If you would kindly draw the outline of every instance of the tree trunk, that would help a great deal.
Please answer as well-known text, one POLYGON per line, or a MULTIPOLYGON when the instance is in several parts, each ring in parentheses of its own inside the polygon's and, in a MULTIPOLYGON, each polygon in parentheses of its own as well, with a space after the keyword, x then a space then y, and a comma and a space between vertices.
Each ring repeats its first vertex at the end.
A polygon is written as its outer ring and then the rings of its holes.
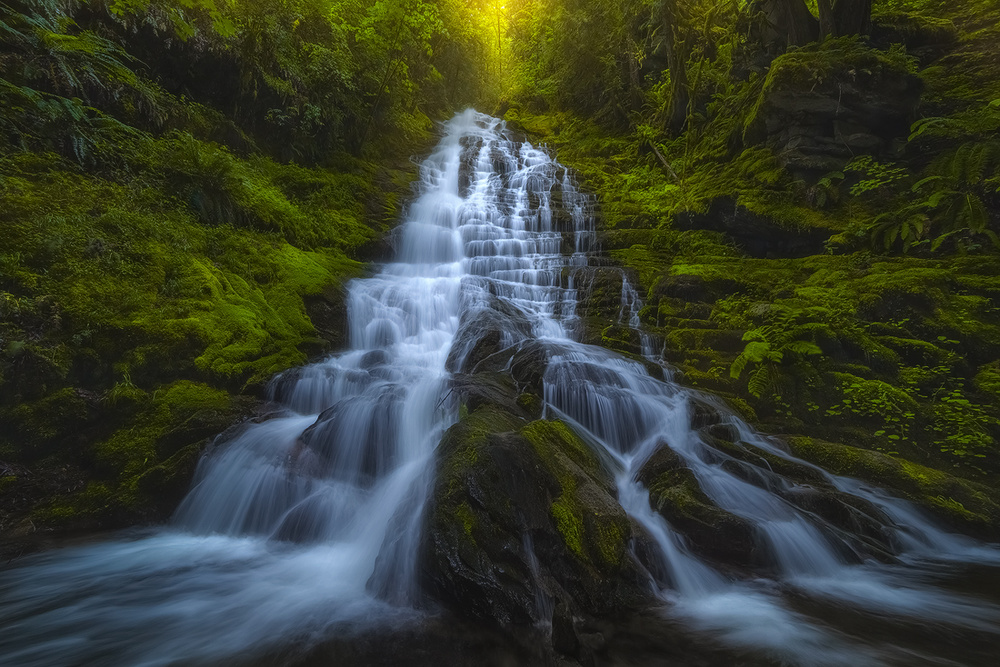
POLYGON ((834 19, 836 26, 836 36, 859 35, 866 35, 870 32, 871 24, 872 0, 836 0, 833 9, 834 19))
POLYGON ((834 12, 832 4, 833 0, 817 0, 819 19, 819 34, 821 37, 830 36, 839 36, 834 12))
POLYGON ((871 27, 872 0, 817 0, 819 19, 814 18, 803 0, 760 0, 756 6, 757 10, 763 13, 768 24, 768 32, 767 41, 783 41, 785 46, 800 46, 827 36, 837 37, 855 35, 867 35, 871 27))
POLYGON ((686 68, 686 54, 684 48, 684 40, 680 36, 679 16, 675 0, 666 0, 663 4, 661 10, 661 18, 666 49, 667 64, 671 79, 671 91, 666 120, 666 125, 669 132, 676 135, 681 132, 686 121, 689 98, 689 89, 686 68))
POLYGON ((759 12, 763 13, 768 25, 765 41, 770 42, 779 41, 784 46, 800 46, 817 40, 819 36, 819 25, 805 4, 804 0, 760 0, 756 7, 759 12))

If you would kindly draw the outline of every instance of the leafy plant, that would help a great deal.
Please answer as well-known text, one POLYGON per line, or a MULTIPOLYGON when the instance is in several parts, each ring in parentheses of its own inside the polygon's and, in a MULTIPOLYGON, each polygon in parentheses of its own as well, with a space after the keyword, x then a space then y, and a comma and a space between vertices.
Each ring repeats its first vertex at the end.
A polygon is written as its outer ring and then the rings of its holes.
POLYGON ((761 397, 766 390, 774 387, 778 374, 778 366, 789 356, 801 358, 822 353, 822 349, 814 342, 798 337, 811 331, 813 327, 803 326, 786 329, 776 325, 767 325, 746 332, 742 339, 748 343, 730 366, 730 376, 737 380, 748 366, 752 367, 748 382, 748 391, 755 397, 761 397))

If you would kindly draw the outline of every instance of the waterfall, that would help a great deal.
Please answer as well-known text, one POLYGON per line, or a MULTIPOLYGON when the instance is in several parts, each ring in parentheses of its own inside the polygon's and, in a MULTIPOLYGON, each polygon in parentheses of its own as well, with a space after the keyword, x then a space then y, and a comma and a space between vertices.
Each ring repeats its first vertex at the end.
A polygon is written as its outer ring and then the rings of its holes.
MULTIPOLYGON (((729 646, 759 651, 770 660, 807 664, 873 664, 905 660, 905 649, 854 641, 793 603, 837 605, 995 634, 1000 612, 992 603, 946 592, 924 581, 921 558, 995 562, 995 550, 940 530, 909 503, 850 478, 835 476, 792 456, 711 398, 672 382, 668 372, 651 376, 648 364, 582 343, 578 293, 598 258, 592 199, 576 188, 570 173, 543 150, 510 137, 501 121, 467 110, 445 124, 443 140, 422 166, 419 191, 401 227, 396 261, 348 287, 350 350, 276 378, 270 389, 277 414, 215 444, 200 462, 192 488, 167 527, 102 543, 46 553, 0 573, 0 663, 17 665, 218 663, 257 656, 288 644, 308 647, 334 634, 419 618, 416 566, 422 515, 432 487, 434 448, 458 416, 458 406, 449 389, 449 368, 461 367, 473 344, 455 339, 461 325, 479 314, 503 310, 519 325, 493 332, 504 347, 537 340, 552 350, 543 377, 545 415, 572 423, 614 470, 619 502, 658 548, 646 568, 665 615, 729 646), (681 532, 653 510, 639 472, 662 447, 673 450, 713 504, 746 522, 759 535, 765 569, 737 574, 698 555, 681 532), (872 508, 896 563, 875 565, 841 530, 794 503, 795 483, 763 466, 752 466, 711 444, 691 423, 694 406, 710 402, 738 448, 765 453, 812 471, 818 480, 872 508)), ((619 324, 638 330, 641 297, 623 275, 619 324)), ((657 358, 657 343, 642 333, 642 353, 648 360, 657 358)), ((539 596, 537 606, 550 611, 551 601, 539 596)), ((526 535, 523 548, 535 559, 532 543, 526 535)))

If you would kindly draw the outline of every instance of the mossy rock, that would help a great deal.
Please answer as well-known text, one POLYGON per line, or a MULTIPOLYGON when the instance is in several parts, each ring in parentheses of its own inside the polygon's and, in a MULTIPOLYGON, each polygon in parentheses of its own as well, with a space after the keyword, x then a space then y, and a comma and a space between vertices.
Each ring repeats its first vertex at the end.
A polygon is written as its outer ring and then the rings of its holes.
MULTIPOLYGON (((653 298, 660 297, 670 299, 677 299, 689 302, 699 302, 711 304, 729 295, 746 293, 748 289, 746 285, 738 280, 728 277, 705 275, 699 275, 688 273, 677 273, 670 276, 664 277, 651 288, 651 294, 653 298)), ((678 271, 684 270, 674 268, 678 271)))
POLYGON ((899 494, 921 506, 950 529, 990 540, 1000 539, 1000 499, 992 488, 897 457, 808 437, 798 436, 786 438, 792 454, 814 463, 835 474, 858 478, 899 494))
POLYGON ((948 19, 929 16, 919 13, 876 9, 873 13, 872 22, 872 37, 881 45, 904 44, 909 54, 917 56, 924 64, 931 62, 948 52, 958 43, 959 34, 954 22, 948 19))
POLYGON ((869 48, 860 38, 844 38, 826 40, 788 51, 772 62, 757 102, 746 117, 745 127, 751 135, 763 138, 791 172, 814 177, 843 168, 855 154, 875 155, 890 150, 895 139, 907 136, 923 87, 923 81, 916 75, 913 61, 903 53, 869 48))
POLYGON ((1000 404, 1000 361, 994 361, 979 368, 973 380, 974 385, 977 390, 991 397, 1000 404))
POLYGON ((161 520, 169 516, 188 488, 198 459, 210 439, 254 412, 259 406, 259 400, 245 396, 236 396, 204 384, 182 380, 160 388, 150 395, 131 421, 91 448, 90 481, 81 492, 41 499, 32 512, 33 520, 46 527, 63 529, 108 528, 161 520))
POLYGON ((475 374, 452 374, 449 381, 452 392, 456 395, 467 414, 474 412, 482 407, 491 406, 520 417, 529 418, 540 416, 542 406, 540 395, 527 391, 519 393, 514 380, 509 374, 495 371, 483 371, 475 374))
MULTIPOLYGON (((830 235, 829 222, 807 210, 805 214, 790 207, 770 206, 760 211, 751 210, 728 197, 719 197, 711 202, 707 211, 700 213, 686 212, 675 216, 675 228, 682 230, 702 230, 722 233, 745 254, 757 258, 774 258, 803 257, 823 252, 823 245, 830 235)), ((725 245, 719 255, 725 257, 732 253, 725 245)))
POLYGON ((600 345, 608 349, 635 354, 641 353, 641 340, 638 332, 630 327, 616 324, 604 328, 601 332, 600 345))
POLYGON ((962 363, 961 357, 952 351, 944 349, 925 340, 901 338, 896 336, 880 336, 875 339, 898 354, 901 360, 911 365, 938 366, 952 366, 962 363))
POLYGON ((87 445, 87 431, 93 430, 93 423, 103 412, 100 399, 94 392, 67 386, 50 394, 39 400, 20 404, 7 411, 5 420, 8 427, 22 444, 18 452, 18 458, 23 461, 33 461, 57 450, 72 451, 87 445))
POLYGON ((638 481, 649 489, 650 504, 672 527, 684 535, 693 549, 703 556, 726 564, 749 568, 765 565, 760 539, 752 523, 717 507, 702 491, 694 474, 684 463, 680 456, 664 444, 643 466, 638 475, 638 481))
POLYGON ((617 321, 621 310, 622 302, 623 284, 627 279, 634 284, 636 280, 624 269, 612 266, 584 267, 574 270, 573 279, 577 289, 578 301, 578 313, 585 318, 590 317, 603 319, 605 323, 617 321))
POLYGON ((638 605, 646 596, 643 579, 627 548, 633 527, 614 497, 613 482, 591 450, 562 422, 534 421, 530 423, 493 406, 483 406, 450 428, 438 448, 438 476, 428 512, 422 547, 422 577, 426 590, 457 612, 506 624, 526 624, 552 620, 540 616, 539 596, 568 603, 575 613, 605 616, 638 605))
POLYGON ((466 311, 463 315, 445 366, 452 372, 475 372, 481 362, 490 357, 510 350, 511 356, 516 350, 510 349, 531 337, 532 327, 525 313, 509 302, 495 297, 490 297, 485 308, 466 311))
POLYGON ((702 428, 701 434, 705 442, 721 455, 719 462, 722 468, 746 482, 766 489, 811 515, 822 519, 820 525, 823 530, 833 533, 851 548, 842 551, 842 556, 860 562, 864 559, 872 557, 887 561, 892 560, 899 549, 892 527, 892 520, 868 501, 839 491, 829 481, 824 472, 812 466, 777 455, 772 452, 738 440, 735 430, 723 423, 702 428))
MULTIPOLYGON (((717 353, 713 357, 720 358, 724 355, 730 355, 734 357, 742 351, 746 344, 742 338, 744 332, 739 330, 721 330, 717 328, 698 327, 694 328, 682 328, 678 322, 677 327, 670 329, 666 336, 666 341, 669 347, 686 351, 709 351, 717 353)), ((691 320, 681 320, 686 322, 691 320)))

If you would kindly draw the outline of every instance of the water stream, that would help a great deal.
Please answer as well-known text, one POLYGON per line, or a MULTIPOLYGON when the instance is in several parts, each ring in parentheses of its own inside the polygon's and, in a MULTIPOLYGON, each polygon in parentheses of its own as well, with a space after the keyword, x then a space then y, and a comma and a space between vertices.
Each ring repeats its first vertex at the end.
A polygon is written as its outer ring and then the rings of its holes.
MULTIPOLYGON (((270 389, 279 414, 216 444, 200 463, 194 485, 169 525, 163 529, 31 557, 0 574, 0 665, 115 664, 213 664, 258 656, 285 645, 309 646, 349 631, 396 624, 419 618, 416 564, 422 513, 432 487, 434 447, 458 414, 445 366, 470 352, 454 340, 464 317, 497 308, 514 309, 528 325, 500 332, 508 347, 536 339, 552 350, 544 378, 546 415, 570 421, 584 432, 615 472, 619 501, 657 546, 649 585, 663 601, 662 616, 751 658, 797 664, 968 664, 910 638, 927 628, 1000 646, 1000 609, 997 600, 948 589, 941 567, 1000 567, 996 549, 942 531, 908 503, 853 479, 831 475, 794 457, 710 398, 651 374, 648 364, 577 342, 582 327, 577 311, 577 284, 599 258, 591 199, 577 190, 569 173, 543 150, 510 138, 500 121, 469 110, 445 124, 443 141, 421 167, 420 189, 400 231, 396 261, 349 286, 350 350, 279 377, 270 389), (755 526, 768 567, 741 576, 699 557, 682 535, 650 508, 649 493, 638 480, 641 467, 663 446, 680 456, 712 503, 755 526), (894 556, 883 563, 867 557, 854 538, 792 501, 802 488, 763 465, 753 467, 712 445, 692 424, 691 413, 697 403, 710 403, 738 447, 774 456, 811 470, 821 482, 863 502, 884 531, 880 543, 894 556)), ((621 324, 638 328, 641 298, 623 278, 621 324)), ((643 336, 643 353, 656 362, 656 341, 643 336)))

